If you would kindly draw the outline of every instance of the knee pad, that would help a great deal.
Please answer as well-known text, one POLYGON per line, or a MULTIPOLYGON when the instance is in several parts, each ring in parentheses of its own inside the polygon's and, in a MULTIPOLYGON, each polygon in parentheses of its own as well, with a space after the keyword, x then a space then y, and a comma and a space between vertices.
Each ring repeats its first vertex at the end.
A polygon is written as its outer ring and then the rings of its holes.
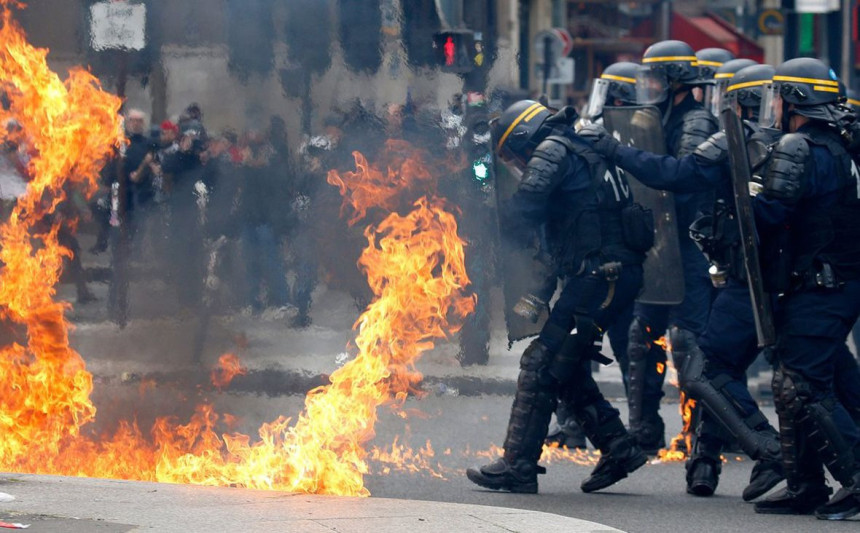
POLYGON ((775 407, 777 411, 796 418, 802 413, 805 404, 810 401, 811 397, 809 385, 798 373, 791 371, 781 365, 774 371, 772 383, 775 407))
POLYGON ((527 370, 536 371, 548 365, 552 358, 552 354, 546 346, 536 339, 527 346, 522 355, 520 361, 520 370, 527 370))

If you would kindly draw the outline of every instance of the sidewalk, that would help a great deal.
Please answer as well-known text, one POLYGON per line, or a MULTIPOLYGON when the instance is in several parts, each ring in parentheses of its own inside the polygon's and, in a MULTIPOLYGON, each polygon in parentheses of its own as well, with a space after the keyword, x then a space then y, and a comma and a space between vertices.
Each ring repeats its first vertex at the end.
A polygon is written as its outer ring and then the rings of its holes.
POLYGON ((135 531, 202 533, 241 531, 246 533, 282 531, 294 533, 320 533, 336 531, 347 533, 429 533, 473 531, 507 533, 521 531, 564 531, 568 533, 611 533, 619 530, 595 523, 542 512, 470 505, 374 498, 351 498, 250 490, 50 476, 1 474, 0 491, 14 496, 16 500, 0 504, 0 520, 30 525, 28 531, 43 533, 87 533, 92 532, 121 533, 135 531))

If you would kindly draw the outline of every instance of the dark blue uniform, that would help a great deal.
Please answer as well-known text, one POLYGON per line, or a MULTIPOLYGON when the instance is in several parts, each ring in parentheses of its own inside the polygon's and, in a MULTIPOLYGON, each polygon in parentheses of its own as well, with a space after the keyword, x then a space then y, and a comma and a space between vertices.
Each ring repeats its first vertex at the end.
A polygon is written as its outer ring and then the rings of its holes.
MULTIPOLYGON (((605 400, 590 373, 591 360, 599 354, 599 341, 603 334, 632 303, 641 288, 644 253, 654 243, 649 214, 633 202, 623 178, 607 167, 588 142, 576 136, 570 128, 557 127, 539 143, 531 154, 517 191, 502 210, 502 236, 524 243, 544 230, 555 269, 563 279, 563 288, 537 338, 524 351, 502 459, 479 468, 466 470, 470 480, 484 487, 521 492, 537 492, 537 474, 545 471, 538 464, 552 414, 561 398, 590 441, 602 451, 601 459, 591 476, 582 483, 582 491, 589 492, 609 486, 648 461, 620 420, 618 411, 605 400)), ((518 116, 528 116, 528 109, 518 116)))
MULTIPOLYGON (((837 281, 839 287, 812 286, 805 278, 789 281, 794 284, 781 299, 777 316, 779 334, 778 355, 780 363, 789 370, 800 373, 810 386, 811 397, 817 401, 835 400, 835 370, 838 362, 844 357, 845 341, 860 313, 860 279, 844 279, 837 281)), ((755 197, 754 206, 757 220, 763 231, 776 231, 811 213, 822 213, 837 207, 846 194, 858 194, 855 188, 846 189, 844 171, 838 168, 839 161, 823 146, 813 144, 801 198, 799 202, 784 202, 765 193, 755 197)), ((860 441, 860 432, 840 402, 835 402, 834 415, 844 436, 853 447, 860 441)), ((814 126, 808 125, 797 132, 819 135, 814 126)), ((796 232, 802 232, 807 228, 798 228, 796 232)))
MULTIPOLYGON (((745 281, 731 276, 725 288, 716 291, 706 326, 698 341, 709 362, 705 374, 710 378, 723 374, 736 378, 724 388, 734 400, 744 417, 749 417, 759 410, 746 385, 746 371, 759 354, 753 314, 748 287, 745 281)), ((619 147, 616 153, 615 163, 622 169, 637 169, 641 173, 643 184, 653 188, 683 193, 712 189, 717 197, 732 203, 733 194, 726 165, 705 163, 693 155, 677 159, 670 156, 662 156, 627 147, 619 147)), ((857 363, 843 341, 838 351, 835 364, 838 369, 836 393, 840 400, 852 413, 860 411, 860 374, 857 363)))
MULTIPOLYGON (((635 318, 631 326, 628 354, 631 380, 642 379, 641 394, 631 386, 631 425, 640 443, 647 449, 657 449, 664 445, 664 423, 658 414, 665 374, 658 371, 658 367, 665 367, 666 351, 655 342, 669 330, 670 341, 678 352, 684 352, 692 340, 704 330, 713 294, 713 286, 708 275, 708 263, 702 253, 688 236, 688 228, 700 214, 712 209, 713 195, 710 188, 677 189, 674 200, 684 281, 684 299, 677 305, 660 305, 636 303, 633 312, 635 318), (671 339, 672 331, 683 332, 677 339, 671 339), (641 402, 641 407, 637 407, 633 402, 641 402), (642 420, 635 420, 640 412, 642 420), (644 364, 644 371, 638 367, 644 364)), ((682 157, 690 153, 718 129, 712 117, 689 93, 680 103, 673 107, 665 125, 667 154, 673 157, 682 157)), ((652 177, 648 171, 632 162, 627 170, 644 180, 652 177)))

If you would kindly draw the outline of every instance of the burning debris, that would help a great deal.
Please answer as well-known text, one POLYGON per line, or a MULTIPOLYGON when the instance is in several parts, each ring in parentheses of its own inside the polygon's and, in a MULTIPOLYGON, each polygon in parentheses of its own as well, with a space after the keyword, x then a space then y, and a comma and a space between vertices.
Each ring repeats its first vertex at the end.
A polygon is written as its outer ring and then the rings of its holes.
MULTIPOLYGON (((9 471, 235 486, 346 495, 369 495, 362 478, 368 471, 365 443, 373 437, 378 406, 404 400, 420 379, 413 362, 433 346, 433 338, 446 338, 475 306, 475 297, 462 294, 469 281, 465 273, 463 242, 457 235, 457 223, 446 201, 428 192, 432 177, 416 151, 397 144, 390 161, 377 168, 356 152, 357 172, 331 176, 354 211, 351 223, 356 223, 371 208, 387 211, 408 206, 405 214, 392 212, 364 231, 368 244, 359 261, 375 297, 355 324, 357 356, 333 372, 329 383, 310 392, 294 425, 284 416, 262 426, 255 442, 248 435, 221 433, 219 428, 233 423, 233 416, 217 414, 210 405, 199 405, 188 423, 182 424, 169 417, 159 418, 147 433, 131 421, 122 422, 114 435, 97 435, 89 428, 97 413, 90 399, 94 383, 81 356, 69 346, 65 303, 53 301, 63 259, 71 253, 57 242, 57 223, 41 229, 71 188, 92 192, 99 170, 120 144, 119 99, 101 90, 97 80, 83 69, 73 70, 65 82, 47 68, 45 51, 31 47, 10 14, 11 0, 2 0, 3 24, 0 33, 0 70, 10 105, 1 118, 18 120, 35 150, 28 169, 32 179, 8 222, 0 228, 2 269, 0 273, 0 308, 4 320, 23 330, 20 341, 4 347, 0 375, 12 393, 0 399, 4 438, 0 444, 0 466, 9 471), (404 201, 402 188, 414 186, 419 193, 404 201)), ((225 354, 211 378, 220 388, 244 371, 236 358, 225 354)), ((410 454, 398 448, 401 459, 410 454)))

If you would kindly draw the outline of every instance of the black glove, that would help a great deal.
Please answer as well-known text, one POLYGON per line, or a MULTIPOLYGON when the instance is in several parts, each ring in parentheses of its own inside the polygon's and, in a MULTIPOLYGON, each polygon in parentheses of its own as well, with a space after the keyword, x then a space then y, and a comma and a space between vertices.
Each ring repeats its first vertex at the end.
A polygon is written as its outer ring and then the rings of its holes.
POLYGON ((594 150, 609 161, 614 160, 616 151, 620 145, 619 141, 614 138, 601 124, 587 124, 576 133, 581 137, 592 143, 594 150))

